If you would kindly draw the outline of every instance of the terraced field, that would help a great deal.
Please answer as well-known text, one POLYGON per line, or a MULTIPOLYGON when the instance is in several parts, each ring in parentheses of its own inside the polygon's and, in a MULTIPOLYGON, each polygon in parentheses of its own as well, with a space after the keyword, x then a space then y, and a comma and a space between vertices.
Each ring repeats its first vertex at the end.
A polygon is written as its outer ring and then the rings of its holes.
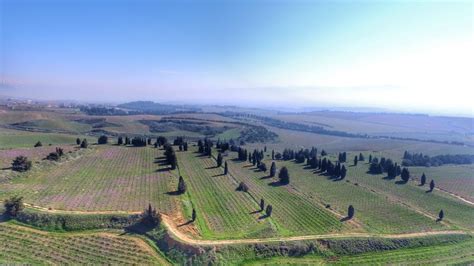
POLYGON ((206 156, 201 156, 192 150, 187 152, 177 152, 180 172, 187 183, 188 187, 188 193, 193 205, 197 210, 198 217, 197 222, 201 233, 204 237, 213 239, 226 238, 256 237, 263 235, 267 237, 275 235, 274 229, 269 219, 261 219, 262 213, 256 211, 259 209, 257 202, 247 193, 236 191, 238 183, 228 175, 223 175, 223 168, 217 168, 215 160, 206 156))
POLYGON ((175 190, 177 179, 173 172, 169 171, 166 165, 162 165, 157 161, 162 155, 162 150, 149 147, 138 148, 109 145, 104 146, 95 146, 88 150, 87 154, 76 159, 52 166, 47 169, 18 177, 4 183, 0 195, 3 199, 12 194, 18 194, 24 196, 26 202, 50 208, 69 210, 95 211, 102 210, 141 211, 150 203, 162 212, 169 213, 177 209, 179 205, 176 199, 165 193, 175 190))
POLYGON ((135 237, 125 236, 121 236, 116 233, 70 233, 66 234, 54 233, 49 233, 21 226, 0 222, 0 264, 65 264, 134 264, 139 265, 150 264, 169 265, 169 263, 163 258, 145 242, 141 239, 135 237))

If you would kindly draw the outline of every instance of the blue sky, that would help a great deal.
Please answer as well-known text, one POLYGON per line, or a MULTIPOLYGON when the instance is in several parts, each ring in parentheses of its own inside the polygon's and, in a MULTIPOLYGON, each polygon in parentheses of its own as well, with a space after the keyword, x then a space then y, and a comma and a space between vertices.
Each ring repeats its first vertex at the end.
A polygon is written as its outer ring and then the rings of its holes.
POLYGON ((69 99, 103 101, 124 101, 142 99, 166 101, 276 105, 289 104, 296 106, 363 106, 420 111, 472 114, 472 97, 464 97, 474 86, 470 72, 473 68, 473 1, 454 2, 408 1, 147 1, 76 0, 68 1, 16 0, 0 0, 1 31, 0 72, 2 83, 1 94, 49 99, 69 99))

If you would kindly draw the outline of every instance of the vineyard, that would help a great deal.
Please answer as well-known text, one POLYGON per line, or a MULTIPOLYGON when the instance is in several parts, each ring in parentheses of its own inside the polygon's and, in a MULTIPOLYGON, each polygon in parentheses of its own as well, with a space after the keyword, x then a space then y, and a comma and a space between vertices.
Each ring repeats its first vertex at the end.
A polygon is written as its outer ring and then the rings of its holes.
POLYGON ((110 264, 154 264, 167 265, 169 264, 165 259, 161 257, 146 243, 141 239, 135 237, 121 236, 116 233, 77 233, 71 234, 49 233, 21 226, 1 222, 0 227, 0 262, 2 264, 110 264))
POLYGON ((55 209, 90 211, 105 210, 140 211, 151 203, 162 212, 169 213, 178 208, 177 199, 165 194, 174 190, 177 179, 174 173, 168 171, 166 166, 157 162, 162 155, 162 150, 151 148, 133 148, 108 145, 109 146, 97 146, 82 157, 53 166, 47 171, 42 171, 34 175, 26 175, 12 180, 7 183, 3 184, 2 197, 15 193, 23 195, 26 201, 32 204, 55 209))

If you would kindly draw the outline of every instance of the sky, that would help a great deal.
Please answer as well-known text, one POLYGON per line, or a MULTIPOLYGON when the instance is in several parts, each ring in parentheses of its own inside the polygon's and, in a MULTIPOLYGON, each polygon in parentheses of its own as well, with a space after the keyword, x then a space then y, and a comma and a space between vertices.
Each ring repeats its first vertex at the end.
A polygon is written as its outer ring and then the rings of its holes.
POLYGON ((217 1, 73 0, 69 1, 17 0, 0 0, 0 95, 50 99, 121 102, 136 100, 152 100, 162 102, 229 104, 253 106, 330 107, 371 107, 405 111, 473 115, 474 83, 473 1, 258 1, 237 0, 217 1))

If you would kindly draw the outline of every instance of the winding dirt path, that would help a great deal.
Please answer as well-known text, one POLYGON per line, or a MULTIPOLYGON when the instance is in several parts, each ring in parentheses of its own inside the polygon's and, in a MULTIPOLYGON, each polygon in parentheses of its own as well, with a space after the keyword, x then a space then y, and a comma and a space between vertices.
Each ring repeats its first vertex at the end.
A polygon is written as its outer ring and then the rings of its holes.
MULTIPOLYGON (((331 234, 309 235, 289 237, 258 238, 254 239, 240 239, 218 240, 206 240, 194 238, 180 231, 178 227, 171 217, 165 214, 161 214, 162 222, 172 236, 185 243, 193 245, 208 246, 228 245, 237 244, 253 244, 273 242, 292 241, 310 240, 334 238, 346 238, 350 237, 359 238, 368 238, 372 237, 385 238, 410 238, 437 235, 460 234, 473 234, 474 232, 468 231, 463 231, 447 230, 441 231, 419 232, 411 233, 389 234, 365 233, 335 233, 331 234)), ((142 212, 118 211, 72 211, 48 209, 40 206, 24 203, 27 207, 41 211, 52 213, 77 214, 138 214, 142 212)))

